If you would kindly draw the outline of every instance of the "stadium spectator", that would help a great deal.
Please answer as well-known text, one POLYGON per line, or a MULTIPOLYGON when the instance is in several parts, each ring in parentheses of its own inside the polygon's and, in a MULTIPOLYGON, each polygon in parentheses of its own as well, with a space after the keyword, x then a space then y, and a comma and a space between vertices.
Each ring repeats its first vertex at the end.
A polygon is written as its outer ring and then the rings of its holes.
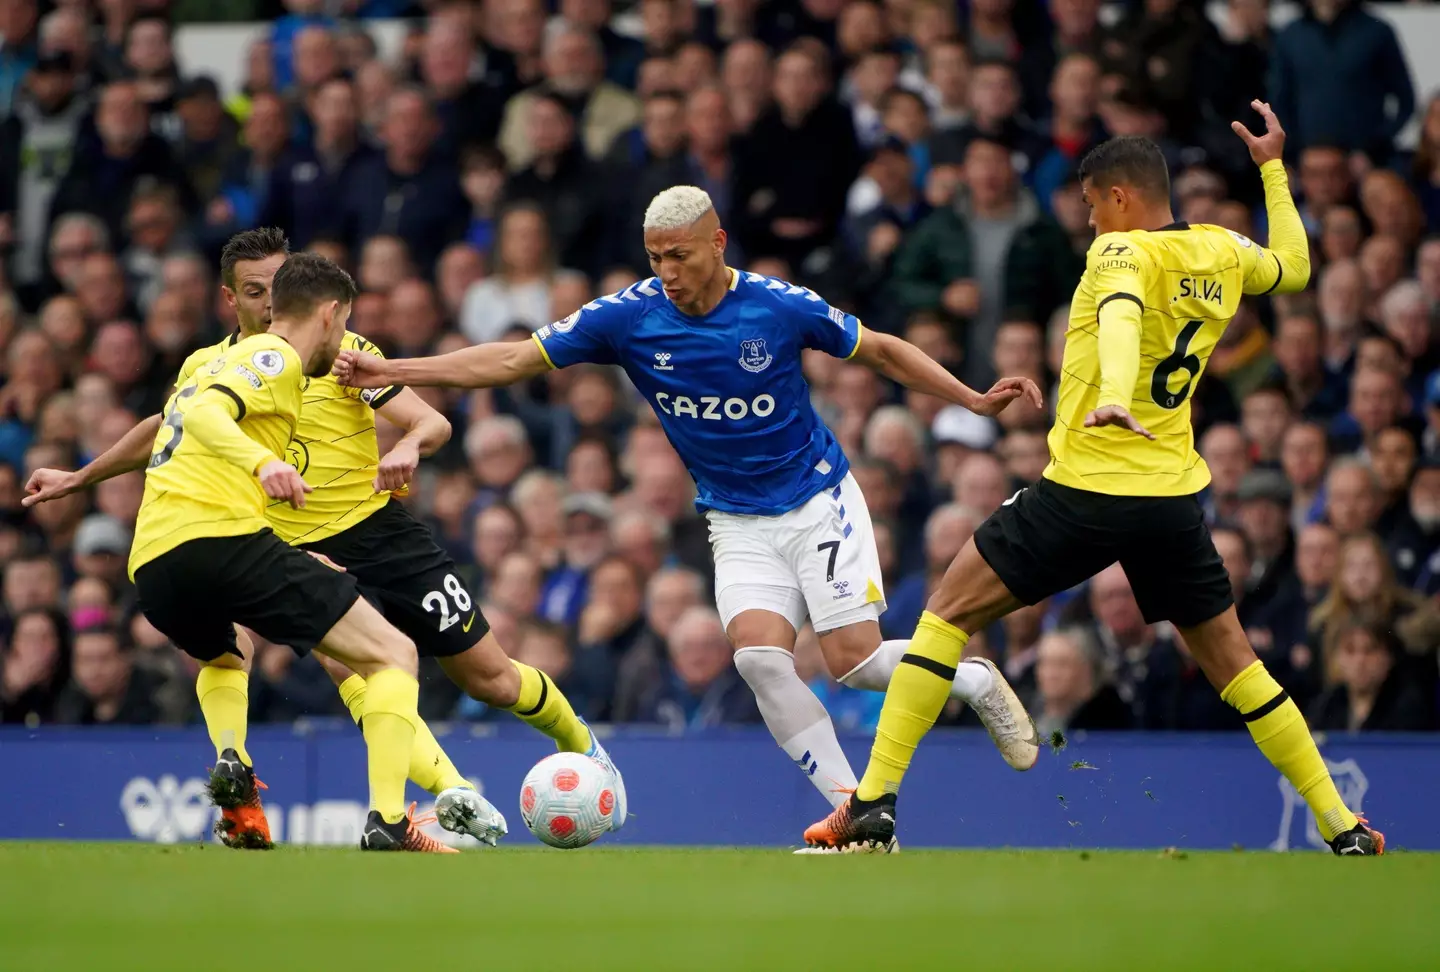
POLYGON ((1256 468, 1242 478, 1238 490, 1238 523, 1247 545, 1250 562, 1249 576, 1245 580, 1246 593, 1245 602, 1248 612, 1265 623, 1283 588, 1294 575, 1294 553, 1289 518, 1292 499, 1291 488, 1283 473, 1271 468, 1256 468))
POLYGON ((1105 682, 1103 663, 1090 635, 1082 628, 1067 628, 1046 633, 1040 640, 1036 665, 1036 693, 1029 706, 1042 738, 1048 738, 1052 733, 1079 730, 1126 729, 1134 723, 1132 713, 1113 686, 1105 682))
POLYGON ((384 154, 363 161, 346 183, 341 235, 354 253, 369 239, 385 231, 404 240, 414 261, 428 270, 448 244, 462 237, 468 218, 464 198, 459 189, 457 169, 433 148, 436 126, 433 107, 420 89, 408 88, 398 90, 387 98, 382 134, 384 154))
POLYGON ((1414 92, 1404 57, 1392 28, 1353 0, 1312 0, 1299 17, 1275 37, 1269 75, 1270 98, 1275 111, 1282 117, 1293 119, 1287 128, 1291 153, 1320 142, 1330 142, 1349 152, 1365 152, 1376 165, 1388 163, 1396 134, 1408 123, 1415 107, 1414 92))
POLYGON ((1406 507, 1397 527, 1391 536, 1390 549, 1400 582, 1427 595, 1434 595, 1440 587, 1440 462, 1427 456, 1416 467, 1408 487, 1406 507))
POLYGON ((99 216, 112 238, 122 238, 131 193, 146 178, 174 186, 186 211, 194 212, 198 199, 166 142, 150 130, 149 112, 137 83, 125 81, 108 84, 100 93, 94 117, 99 139, 92 145, 82 140, 70 167, 56 189, 51 206, 52 215, 83 211, 99 216))
POLYGON ((425 33, 419 61, 420 75, 435 106, 440 128, 437 144, 439 150, 456 159, 465 147, 494 141, 499 132, 506 100, 511 92, 503 82, 491 81, 488 76, 474 81, 470 75, 476 52, 470 29, 451 20, 432 19, 425 33))
POLYGON ((1369 532, 1346 537, 1340 547, 1334 584, 1313 613, 1307 644, 1315 660, 1310 678, 1330 685, 1339 675, 1337 655, 1339 641, 1346 628, 1357 622, 1376 624, 1393 635, 1404 653, 1403 663, 1411 677, 1424 683, 1435 676, 1435 645, 1440 642, 1440 607, 1412 590, 1399 587, 1381 539, 1369 532))
POLYGON ((1232 521, 1238 512, 1238 496, 1240 483, 1252 465, 1247 444, 1240 429, 1231 424, 1215 424, 1200 438, 1198 451, 1211 471, 1212 479, 1204 501, 1207 511, 1207 518, 1211 523, 1232 521))
POLYGON ((68 674, 70 652, 68 627, 57 610, 37 607, 20 611, 13 616, 7 649, 0 657, 0 724, 21 724, 32 726, 54 720, 56 703, 68 674))
POLYGON ((602 266, 607 238, 605 219, 609 201, 597 187, 601 182, 603 169, 587 157, 578 142, 577 120, 566 100, 558 94, 539 92, 528 100, 527 126, 531 163, 508 180, 503 194, 508 203, 526 202, 539 207, 545 213, 554 252, 562 264, 596 275, 602 266))
POLYGON ((551 278, 549 230, 543 210, 535 204, 517 204, 508 207, 500 219, 492 274, 472 284, 466 293, 461 307, 459 325, 463 334, 474 343, 498 340, 509 328, 518 324, 532 331, 550 320, 550 286, 551 278))
POLYGON ((827 68, 821 56, 808 46, 798 45, 787 50, 776 62, 773 90, 774 105, 760 114, 737 150, 732 208, 733 230, 748 257, 779 256, 795 267, 833 234, 843 215, 846 195, 861 162, 854 129, 846 110, 828 94, 827 68))
POLYGON ((371 163, 376 153, 361 137, 355 91, 351 81, 336 77, 321 84, 308 96, 308 110, 314 132, 309 144, 290 146, 285 162, 274 170, 260 223, 284 229, 294 248, 306 248, 322 235, 336 229, 336 214, 343 210, 349 185, 361 168, 371 163))
POLYGON ((1418 731, 1433 728, 1433 704, 1416 684, 1406 679, 1403 668, 1398 664, 1399 648, 1390 634, 1379 626, 1355 622, 1340 632, 1335 645, 1336 679, 1311 706, 1309 722, 1315 730, 1354 731, 1418 731))
POLYGON ((38 16, 38 6, 35 0, 15 0, 7 4, 0 16, 0 118, 7 116, 12 110, 15 98, 20 91, 25 76, 38 57, 35 32, 38 16))
POLYGON ((731 663, 733 653, 717 614, 710 607, 689 607, 671 626, 664 676, 638 703, 638 721, 662 724, 675 731, 726 724, 759 722, 759 715, 753 695, 731 663))
POLYGON ((40 57, 25 76, 9 117, 0 122, 0 246, 8 240, 15 248, 10 270, 15 284, 29 306, 38 305, 45 277, 45 244, 53 197, 73 157, 83 121, 90 108, 89 100, 77 92, 76 76, 69 54, 59 53, 40 57))
POLYGON ((56 716, 65 723, 88 725, 148 725, 162 720, 156 703, 157 686, 149 672, 135 668, 133 651, 116 629, 101 627, 75 632, 72 649, 71 680, 56 701, 56 716))
POLYGON ((641 117, 640 103, 632 94, 604 79, 604 58, 599 42, 594 35, 584 30, 568 27, 546 38, 543 59, 546 84, 544 88, 521 92, 507 103, 498 141, 513 172, 520 171, 531 164, 538 149, 532 142, 531 119, 533 100, 542 93, 549 93, 561 99, 573 117, 584 118, 575 138, 591 159, 602 158, 618 135, 638 123, 641 117))

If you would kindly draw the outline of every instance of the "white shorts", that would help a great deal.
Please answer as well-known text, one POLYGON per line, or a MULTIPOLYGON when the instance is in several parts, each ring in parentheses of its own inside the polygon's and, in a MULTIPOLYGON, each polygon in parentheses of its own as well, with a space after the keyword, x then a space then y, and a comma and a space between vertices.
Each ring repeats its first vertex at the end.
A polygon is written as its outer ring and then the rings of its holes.
POLYGON ((706 513, 715 565, 717 609, 725 626, 743 610, 764 610, 783 615, 798 632, 808 617, 819 634, 860 621, 876 619, 887 608, 871 519, 860 488, 848 473, 840 484, 813 497, 797 509, 775 516, 743 515, 711 510, 706 513))

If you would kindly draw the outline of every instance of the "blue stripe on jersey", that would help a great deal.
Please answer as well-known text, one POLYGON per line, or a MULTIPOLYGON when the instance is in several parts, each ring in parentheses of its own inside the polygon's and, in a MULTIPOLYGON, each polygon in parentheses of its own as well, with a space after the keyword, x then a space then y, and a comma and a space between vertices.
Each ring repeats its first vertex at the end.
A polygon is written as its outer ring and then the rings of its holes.
POLYGON ((584 362, 619 365, 654 408, 665 432, 698 486, 697 509, 774 516, 794 509, 822 490, 837 487, 850 468, 840 445, 813 408, 801 364, 801 350, 811 347, 845 359, 859 348, 860 321, 832 307, 808 289, 756 274, 734 271, 733 285, 714 310, 700 318, 678 312, 654 277, 591 303, 565 319, 540 329, 536 336, 556 368, 584 362))

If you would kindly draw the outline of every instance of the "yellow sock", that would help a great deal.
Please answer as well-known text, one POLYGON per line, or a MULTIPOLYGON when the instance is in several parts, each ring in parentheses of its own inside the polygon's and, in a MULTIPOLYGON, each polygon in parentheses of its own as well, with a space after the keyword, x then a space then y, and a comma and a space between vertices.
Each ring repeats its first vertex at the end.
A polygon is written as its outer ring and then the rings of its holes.
POLYGON ((379 811, 387 823, 398 823, 405 815, 405 784, 408 774, 417 726, 421 723, 418 714, 418 681, 398 668, 385 669, 366 679, 362 726, 367 747, 372 809, 379 811))
POLYGON ((886 693, 869 762, 855 794, 862 800, 874 800, 886 793, 896 793, 919 742, 934 724, 949 697, 956 670, 970 635, 926 610, 922 615, 908 650, 895 670, 886 693))
POLYGON ((241 670, 205 665, 199 671, 196 684, 197 695, 209 735, 216 749, 217 757, 226 749, 235 749, 245 766, 253 765, 245 746, 248 721, 248 675, 241 670))
POLYGON ((1323 837, 1328 840, 1354 827, 1358 820, 1343 802, 1297 706, 1258 660, 1248 666, 1227 685, 1221 694, 1221 699, 1239 711, 1260 750, 1305 799, 1316 819, 1323 837))
POLYGON ((521 676, 521 687, 517 703, 508 710, 527 724, 555 740, 560 751, 586 753, 591 745, 591 736, 587 727, 576 715, 570 703, 548 676, 536 669, 523 663, 511 661, 521 676))
MULTIPOLYGON (((471 787, 470 783, 459 772, 425 722, 421 719, 416 726, 408 777, 429 792, 437 795, 447 789, 457 786, 471 787)), ((337 687, 341 697, 355 722, 363 728, 363 713, 365 705, 366 681, 358 675, 352 675, 337 687)))

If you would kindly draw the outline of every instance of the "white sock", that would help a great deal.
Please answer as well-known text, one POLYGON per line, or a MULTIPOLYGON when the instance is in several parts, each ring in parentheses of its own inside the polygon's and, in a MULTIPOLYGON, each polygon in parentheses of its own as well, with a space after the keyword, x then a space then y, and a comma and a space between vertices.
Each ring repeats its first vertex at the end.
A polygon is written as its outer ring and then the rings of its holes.
MULTIPOLYGON (((891 677, 910 644, 908 640, 885 640, 874 653, 838 679, 841 683, 854 688, 882 692, 886 691, 891 677)), ((949 697, 969 702, 990 689, 993 683, 993 677, 986 666, 975 664, 962 664, 957 666, 949 697)))
POLYGON ((734 658, 737 669, 755 694, 761 715, 776 741, 832 806, 839 806, 858 785, 856 776, 840 746, 830 718, 822 703, 797 675, 793 654, 778 647, 749 647, 736 650, 734 658))

